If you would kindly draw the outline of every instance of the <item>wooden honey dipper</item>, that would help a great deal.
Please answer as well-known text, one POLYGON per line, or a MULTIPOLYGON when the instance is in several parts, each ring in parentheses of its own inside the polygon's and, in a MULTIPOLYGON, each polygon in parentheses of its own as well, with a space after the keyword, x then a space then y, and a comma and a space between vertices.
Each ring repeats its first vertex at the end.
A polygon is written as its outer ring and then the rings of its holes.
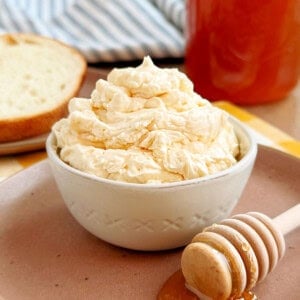
POLYGON ((256 284, 264 279, 268 273, 272 271, 284 254, 285 250, 285 242, 283 236, 295 229, 300 225, 300 203, 272 219, 261 213, 255 212, 251 212, 244 214, 239 214, 204 229, 204 231, 196 235, 191 242, 184 250, 181 259, 182 272, 185 278, 186 284, 188 288, 203 299, 221 299, 239 298, 246 291, 250 291, 256 284))

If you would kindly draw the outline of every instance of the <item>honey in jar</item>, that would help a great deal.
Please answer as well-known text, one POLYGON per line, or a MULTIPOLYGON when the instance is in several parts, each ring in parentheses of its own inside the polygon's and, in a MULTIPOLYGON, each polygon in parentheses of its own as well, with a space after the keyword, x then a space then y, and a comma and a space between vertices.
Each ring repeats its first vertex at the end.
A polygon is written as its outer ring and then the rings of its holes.
POLYGON ((296 86, 300 73, 300 0, 187 0, 186 57, 185 65, 187 74, 194 83, 196 91, 205 98, 212 100, 229 100, 238 104, 252 104, 263 103, 283 99, 296 86))

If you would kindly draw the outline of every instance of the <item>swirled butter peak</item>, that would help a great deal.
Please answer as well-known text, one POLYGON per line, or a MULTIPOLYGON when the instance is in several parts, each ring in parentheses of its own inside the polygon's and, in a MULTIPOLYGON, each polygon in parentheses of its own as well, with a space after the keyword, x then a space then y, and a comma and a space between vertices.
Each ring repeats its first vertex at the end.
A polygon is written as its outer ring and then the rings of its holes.
POLYGON ((99 79, 90 99, 80 98, 73 98, 69 104, 69 117, 61 120, 54 125, 52 130, 56 138, 61 159, 75 168, 108 179, 134 183, 162 183, 186 180, 209 175, 225 169, 235 164, 239 149, 238 141, 228 117, 227 113, 213 106, 206 100, 193 91, 193 84, 185 74, 174 68, 160 68, 154 65, 150 57, 145 57, 142 64, 136 67, 114 69, 109 73, 107 80, 99 79))

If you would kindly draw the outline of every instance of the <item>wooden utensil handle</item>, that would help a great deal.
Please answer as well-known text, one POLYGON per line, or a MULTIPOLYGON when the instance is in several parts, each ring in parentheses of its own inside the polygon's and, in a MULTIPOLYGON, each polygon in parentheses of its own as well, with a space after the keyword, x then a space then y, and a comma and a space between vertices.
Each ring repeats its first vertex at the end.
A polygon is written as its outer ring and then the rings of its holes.
POLYGON ((277 216, 273 219, 273 221, 278 228, 280 228, 281 232, 285 235, 300 226, 300 204, 297 204, 281 214, 277 216))

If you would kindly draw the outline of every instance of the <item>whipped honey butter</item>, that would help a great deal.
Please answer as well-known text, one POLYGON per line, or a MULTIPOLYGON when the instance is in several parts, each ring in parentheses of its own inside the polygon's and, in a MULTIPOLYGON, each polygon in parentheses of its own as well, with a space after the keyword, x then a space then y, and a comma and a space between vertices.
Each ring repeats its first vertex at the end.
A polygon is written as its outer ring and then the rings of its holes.
POLYGON ((90 99, 80 98, 73 98, 69 104, 69 116, 56 123, 52 129, 57 141, 57 145, 61 159, 76 169, 108 179, 133 183, 164 183, 192 179, 216 173, 229 167, 236 163, 236 158, 239 153, 239 144, 232 125, 228 119, 228 114, 212 105, 193 91, 193 85, 186 75, 176 69, 160 68, 154 65, 150 57, 145 57, 143 63, 135 68, 112 69, 106 80, 98 80, 90 99))

